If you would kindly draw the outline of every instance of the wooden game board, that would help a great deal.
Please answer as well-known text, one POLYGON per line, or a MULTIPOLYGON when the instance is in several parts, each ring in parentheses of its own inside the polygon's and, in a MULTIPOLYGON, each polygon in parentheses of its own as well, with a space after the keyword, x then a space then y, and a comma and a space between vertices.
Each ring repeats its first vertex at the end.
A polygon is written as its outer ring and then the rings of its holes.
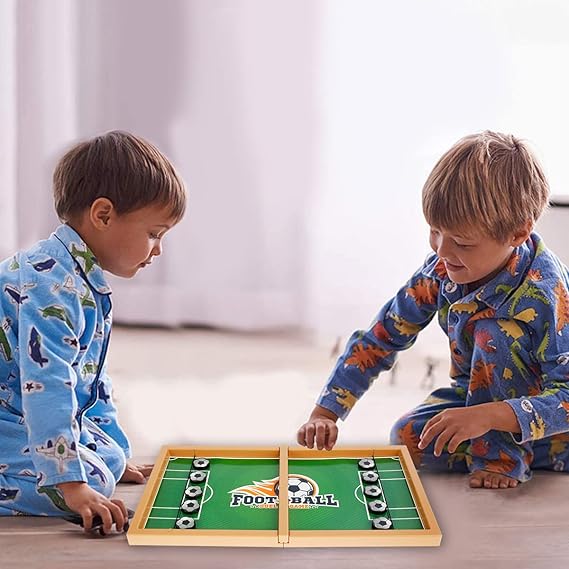
POLYGON ((163 447, 126 536, 130 545, 255 546, 293 547, 440 546, 441 533, 407 448, 403 446, 337 448, 331 451, 320 451, 282 446, 273 448, 181 447, 163 447), (195 458, 206 458, 209 462, 203 482, 195 483, 189 479, 195 470, 195 458), (185 492, 191 485, 200 495, 194 498, 199 506, 192 514, 184 512, 181 505, 189 499, 185 492), (179 529, 180 519, 189 517, 196 526, 191 529, 179 529), (389 529, 373 529, 374 518, 383 518, 388 521, 375 522, 384 525, 389 529), (363 469, 358 461, 368 458, 374 467, 363 469), (368 496, 369 486, 376 486, 375 495, 368 496), (375 513, 369 509, 379 505, 384 512, 375 513), (364 479, 379 478, 374 484, 367 484, 364 479))

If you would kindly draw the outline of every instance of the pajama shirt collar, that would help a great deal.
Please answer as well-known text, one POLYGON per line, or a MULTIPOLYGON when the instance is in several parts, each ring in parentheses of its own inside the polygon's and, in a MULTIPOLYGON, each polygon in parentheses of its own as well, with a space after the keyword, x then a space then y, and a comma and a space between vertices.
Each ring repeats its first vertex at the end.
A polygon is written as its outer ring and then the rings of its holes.
POLYGON ((106 280, 104 273, 95 256, 77 232, 68 225, 64 224, 59 226, 54 233, 55 237, 63 244, 81 269, 84 277, 89 283, 91 287, 101 294, 106 295, 110 294, 112 291, 106 280))
POLYGON ((528 271, 534 260, 538 243, 542 239, 536 234, 532 234, 528 240, 521 245, 515 248, 504 269, 490 281, 484 285, 475 294, 476 299, 484 303, 497 311, 506 301, 510 299, 511 293, 516 291, 521 285, 522 281, 526 279, 528 271))
POLYGON ((541 238, 537 233, 532 233, 527 241, 515 248, 506 266, 490 281, 477 290, 467 294, 463 293, 464 287, 455 283, 449 278, 443 263, 435 254, 431 263, 424 272, 426 276, 440 281, 441 290, 446 298, 452 303, 467 297, 477 300, 496 310, 502 306, 509 298, 512 291, 516 290, 527 276, 528 271, 536 256, 537 251, 544 246, 541 238))

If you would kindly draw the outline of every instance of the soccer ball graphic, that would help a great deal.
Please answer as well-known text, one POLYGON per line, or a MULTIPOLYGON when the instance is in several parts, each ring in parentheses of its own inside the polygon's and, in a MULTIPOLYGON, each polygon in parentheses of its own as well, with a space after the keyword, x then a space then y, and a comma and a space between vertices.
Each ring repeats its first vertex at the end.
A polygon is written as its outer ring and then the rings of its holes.
POLYGON ((312 496, 315 490, 313 486, 307 479, 298 477, 289 477, 288 482, 288 491, 290 497, 301 497, 312 496))
MULTIPOLYGON (((318 495, 319 489, 315 481, 305 476, 294 474, 290 474, 288 480, 288 492, 289 498, 294 497, 299 498, 318 495)), ((276 495, 279 496, 279 485, 277 481, 274 490, 276 495)))

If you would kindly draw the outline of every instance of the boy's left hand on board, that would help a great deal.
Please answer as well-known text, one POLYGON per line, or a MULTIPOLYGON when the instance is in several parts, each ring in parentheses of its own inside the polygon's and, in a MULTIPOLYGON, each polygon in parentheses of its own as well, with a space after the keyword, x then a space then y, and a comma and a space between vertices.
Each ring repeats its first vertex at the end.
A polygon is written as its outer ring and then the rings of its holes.
POLYGON ((483 405, 476 406, 444 410, 433 417, 426 423, 420 436, 419 449, 425 449, 435 438, 434 455, 438 457, 443 451, 444 447, 448 442, 448 452, 454 454, 461 442, 482 436, 493 428, 490 411, 483 405))
MULTIPOLYGON (((92 517, 91 526, 87 532, 93 533, 97 533, 101 536, 106 536, 107 534, 104 529, 104 523, 101 517, 98 514, 92 517)), ((81 515, 75 513, 71 513, 63 517, 63 519, 74 524, 84 527, 84 522, 81 515)), ((134 511, 130 509, 127 509, 127 518, 123 526, 122 531, 127 532, 129 528, 130 521, 134 515, 134 511)))
POLYGON ((148 464, 142 465, 138 465, 130 463, 127 463, 126 468, 119 482, 124 483, 137 483, 141 484, 145 483, 152 470, 153 466, 148 464))

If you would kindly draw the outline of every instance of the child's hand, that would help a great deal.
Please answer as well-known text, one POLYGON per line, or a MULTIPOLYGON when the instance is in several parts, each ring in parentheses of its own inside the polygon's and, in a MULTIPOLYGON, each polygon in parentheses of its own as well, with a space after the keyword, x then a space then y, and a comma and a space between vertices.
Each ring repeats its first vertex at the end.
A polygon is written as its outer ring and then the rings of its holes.
POLYGON ((122 531, 128 520, 128 511, 122 500, 118 499, 111 500, 96 491, 84 482, 69 482, 58 484, 58 488, 62 493, 66 504, 73 511, 78 513, 82 518, 85 531, 89 531, 92 526, 93 517, 98 514, 101 518, 103 522, 103 529, 106 534, 111 533, 113 523, 115 524, 117 531, 122 531))
POLYGON ((420 436, 419 449, 425 449, 435 438, 434 455, 438 457, 442 452, 444 447, 448 442, 448 453, 454 453, 461 442, 482 436, 494 427, 490 410, 483 404, 463 408, 447 409, 434 416, 426 423, 420 436))
POLYGON ((124 483, 136 483, 141 484, 145 483, 152 470, 153 466, 148 464, 142 465, 138 465, 127 463, 126 468, 119 482, 124 483))
POLYGON ((299 444, 312 449, 315 443, 319 450, 325 449, 330 451, 336 443, 338 432, 338 428, 336 424, 338 417, 330 411, 317 405, 314 409, 308 421, 301 426, 297 434, 297 440, 299 444))

